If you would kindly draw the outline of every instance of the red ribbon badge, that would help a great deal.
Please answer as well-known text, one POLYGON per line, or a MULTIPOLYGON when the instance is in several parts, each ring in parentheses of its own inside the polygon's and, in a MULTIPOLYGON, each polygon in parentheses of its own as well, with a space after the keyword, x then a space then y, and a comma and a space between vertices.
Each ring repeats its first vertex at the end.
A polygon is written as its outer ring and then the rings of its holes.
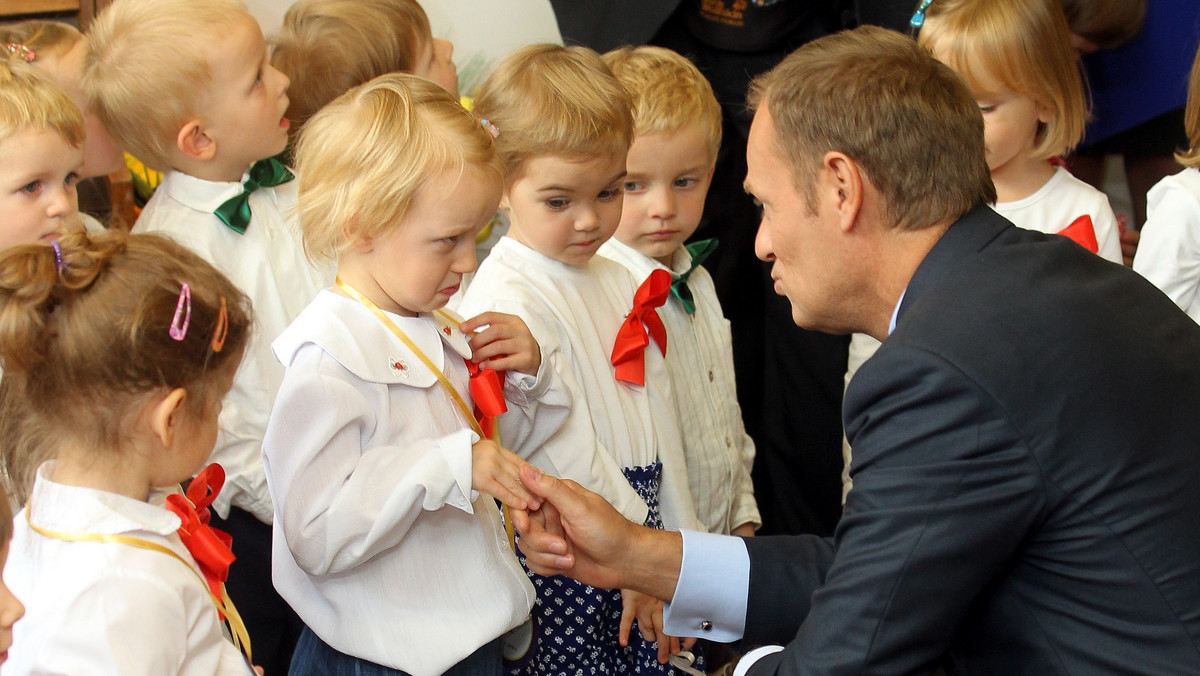
POLYGON ((485 438, 494 439, 494 421, 496 417, 508 410, 503 394, 500 374, 493 369, 483 369, 468 359, 465 362, 470 375, 469 382, 469 391, 476 408, 476 416, 484 433, 485 438))
POLYGON ((232 539, 229 534, 208 525, 210 520, 209 507, 222 488, 226 475, 221 465, 212 463, 200 471, 187 487, 186 496, 177 494, 167 495, 166 508, 181 518, 182 524, 178 531, 181 540, 198 564, 212 592, 218 599, 222 598, 222 586, 227 578, 230 565, 236 559, 231 550, 232 539))
POLYGON ((1076 219, 1064 229, 1060 230, 1057 234, 1067 237, 1094 253, 1098 252, 1099 247, 1091 217, 1085 214, 1076 219))
POLYGON ((634 298, 633 307, 617 333, 610 362, 615 366, 615 376, 618 380, 638 385, 644 385, 644 351, 652 337, 665 357, 667 342, 666 330, 655 309, 662 306, 669 296, 671 285, 671 274, 661 268, 653 271, 638 289, 634 298))

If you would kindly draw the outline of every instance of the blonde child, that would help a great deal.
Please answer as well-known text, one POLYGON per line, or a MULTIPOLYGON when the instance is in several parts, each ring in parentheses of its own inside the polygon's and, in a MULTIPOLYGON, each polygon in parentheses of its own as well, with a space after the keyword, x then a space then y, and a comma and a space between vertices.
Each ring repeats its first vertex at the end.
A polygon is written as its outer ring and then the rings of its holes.
POLYGON ((124 168, 124 157, 121 147, 112 139, 95 113, 88 105, 82 87, 81 79, 86 48, 84 37, 74 26, 61 22, 41 20, 29 20, 0 26, 0 45, 5 47, 0 53, 13 59, 30 63, 50 76, 71 98, 82 111, 86 132, 86 138, 83 145, 83 163, 77 172, 82 179, 108 175, 124 168))
MULTIPOLYGON (((8 653, 13 644, 12 638, 14 625, 24 614, 25 610, 23 605, 1 578, 0 581, 0 665, 7 661, 8 653)), ((4 568, 7 558, 12 535, 13 524, 9 498, 5 491, 0 486, 0 571, 4 568)))
POLYGON ((380 75, 395 72, 412 73, 434 81, 456 96, 458 91, 456 69, 451 59, 453 47, 449 41, 433 37, 427 15, 415 0, 300 0, 287 9, 280 32, 272 39, 271 64, 291 80, 287 117, 291 122, 292 145, 306 121, 322 107, 343 93, 380 75))
POLYGON ((10 669, 17 673, 92 674, 251 674, 240 651, 223 634, 221 612, 241 637, 235 609, 221 601, 219 578, 232 555, 201 521, 207 491, 220 491, 219 468, 207 470, 191 482, 188 495, 165 495, 157 490, 191 478, 205 463, 217 434, 217 416, 251 328, 249 301, 219 272, 190 252, 162 237, 113 234, 69 234, 53 245, 22 245, 0 253, 0 359, 5 369, 0 419, 22 418, 19 438, 5 438, 5 446, 37 449, 36 459, 44 458, 26 506, 16 518, 4 580, 29 604, 29 614, 15 627, 10 669), (196 539, 210 539, 212 557, 191 554, 196 539))
MULTIPOLYGON (((654 309, 669 293, 669 275, 663 271, 642 283, 615 262, 594 255, 620 223, 625 164, 633 127, 627 94, 597 54, 585 48, 535 45, 521 49, 501 63, 483 84, 475 100, 475 112, 495 128, 505 179, 500 205, 512 225, 480 267, 460 306, 465 314, 491 310, 516 314, 529 326, 557 378, 573 395, 568 421, 542 445, 513 443, 512 448, 544 471, 576 481, 604 496, 632 521, 657 526, 699 528, 688 487, 681 442, 662 351, 669 348, 654 309)), ((538 646, 531 673, 647 673, 668 669, 657 662, 655 604, 637 595, 594 589, 560 578, 545 578, 530 573, 537 587, 538 646), (640 630, 624 645, 630 619, 636 616, 640 630)))
POLYGON ((16 244, 35 241, 47 242, 79 226, 75 186, 82 161, 82 148, 85 136, 84 125, 79 109, 64 92, 46 76, 25 63, 0 59, 0 216, 0 250, 16 244))
MULTIPOLYGON (((350 91, 314 115, 301 136, 297 156, 301 176, 299 216, 307 252, 317 259, 337 259, 338 278, 333 288, 321 292, 272 346, 287 369, 264 442, 264 458, 275 507, 274 576, 276 586, 307 623, 290 674, 371 673, 421 676, 502 673, 500 635, 524 624, 535 595, 515 558, 492 497, 521 510, 535 504, 517 479, 520 458, 486 437, 491 425, 475 418, 479 381, 467 377, 478 366, 509 371, 502 390, 515 405, 501 424, 504 441, 541 443, 525 421, 538 412, 561 421, 570 402, 562 391, 553 389, 538 346, 519 318, 492 313, 473 321, 490 326, 477 334, 461 332, 457 319, 442 309, 475 264, 473 237, 496 212, 502 177, 490 134, 449 92, 429 81, 409 74, 389 74, 350 91)), ((498 378, 491 394, 501 394, 498 378)))
MULTIPOLYGON (((1081 139, 1087 116, 1087 104, 1078 62, 1059 0, 924 0, 912 22, 920 25, 918 41, 965 79, 979 103, 984 118, 987 161, 999 197, 993 208, 1021 228, 1064 234, 1107 259, 1121 264, 1119 230, 1106 195, 1075 178, 1064 168, 1050 162, 1073 148, 1081 139)), ((913 168, 912 171, 938 171, 937 167, 913 168)))
POLYGON ((700 264, 718 243, 714 239, 683 246, 699 225, 721 138, 722 113, 708 81, 690 61, 669 49, 646 46, 617 49, 602 58, 632 97, 634 137, 627 159, 622 216, 614 237, 601 246, 599 253, 621 264, 640 280, 657 268, 672 273, 672 295, 659 311, 667 329, 670 347, 666 355, 686 457, 689 484, 699 518, 709 532, 750 536, 761 522, 750 477, 755 448, 752 439, 746 434, 736 400, 730 328, 717 298, 712 278, 700 264))
POLYGON ((261 459, 262 438, 283 370, 270 353, 270 343, 333 278, 332 269, 312 266, 305 258, 295 217, 296 184, 290 172, 274 158, 287 146, 287 78, 268 63, 266 45, 256 21, 237 0, 115 0, 90 27, 84 75, 84 91, 108 130, 135 156, 166 173, 132 230, 167 234, 221 270, 254 302, 256 327, 221 413, 219 437, 212 456, 227 472, 226 489, 214 504, 221 525, 242 544, 230 578, 230 591, 255 639, 263 667, 269 673, 286 672, 301 625, 272 587, 270 579, 271 503, 261 459))
POLYGON ((1133 260, 1133 268, 1163 291, 1194 320, 1200 324, 1200 213, 1200 50, 1192 65, 1185 116, 1185 126, 1189 142, 1188 150, 1176 154, 1176 159, 1187 168, 1161 180, 1147 193, 1147 220, 1142 229, 1140 244, 1133 260))

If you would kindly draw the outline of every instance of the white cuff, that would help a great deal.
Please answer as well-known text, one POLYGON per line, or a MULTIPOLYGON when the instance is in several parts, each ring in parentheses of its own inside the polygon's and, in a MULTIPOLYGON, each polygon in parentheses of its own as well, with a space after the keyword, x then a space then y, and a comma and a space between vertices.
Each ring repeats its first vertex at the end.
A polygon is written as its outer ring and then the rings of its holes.
POLYGON ((745 544, 741 538, 683 530, 683 560, 672 602, 664 605, 664 630, 669 636, 698 637, 717 642, 727 643, 739 640, 744 632, 748 592, 750 561, 745 544))

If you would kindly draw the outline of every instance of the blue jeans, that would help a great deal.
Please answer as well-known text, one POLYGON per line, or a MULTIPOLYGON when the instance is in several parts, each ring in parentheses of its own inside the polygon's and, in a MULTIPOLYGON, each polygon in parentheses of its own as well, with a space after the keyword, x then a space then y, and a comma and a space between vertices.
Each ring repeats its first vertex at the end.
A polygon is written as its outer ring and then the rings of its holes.
MULTIPOLYGON (((411 676, 405 672, 383 666, 344 654, 330 647, 306 627, 300 637, 290 667, 289 676, 411 676)), ((504 676, 499 638, 480 648, 445 672, 445 676, 504 676)))

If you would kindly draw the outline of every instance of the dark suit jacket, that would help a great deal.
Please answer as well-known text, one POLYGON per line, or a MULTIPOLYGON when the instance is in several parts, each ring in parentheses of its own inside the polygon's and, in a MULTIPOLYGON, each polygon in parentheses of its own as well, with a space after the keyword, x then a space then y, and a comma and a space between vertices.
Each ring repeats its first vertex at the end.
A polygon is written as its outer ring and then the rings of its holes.
POLYGON ((750 538, 750 594, 745 637, 748 643, 789 643, 787 650, 759 661, 750 674, 926 674, 942 663, 953 674, 1200 674, 1200 328, 1148 283, 1129 270, 1102 260, 1064 238, 1019 230, 984 206, 953 224, 918 268, 903 298, 896 329, 855 377, 846 394, 844 416, 852 447, 854 486, 834 537, 750 538))

